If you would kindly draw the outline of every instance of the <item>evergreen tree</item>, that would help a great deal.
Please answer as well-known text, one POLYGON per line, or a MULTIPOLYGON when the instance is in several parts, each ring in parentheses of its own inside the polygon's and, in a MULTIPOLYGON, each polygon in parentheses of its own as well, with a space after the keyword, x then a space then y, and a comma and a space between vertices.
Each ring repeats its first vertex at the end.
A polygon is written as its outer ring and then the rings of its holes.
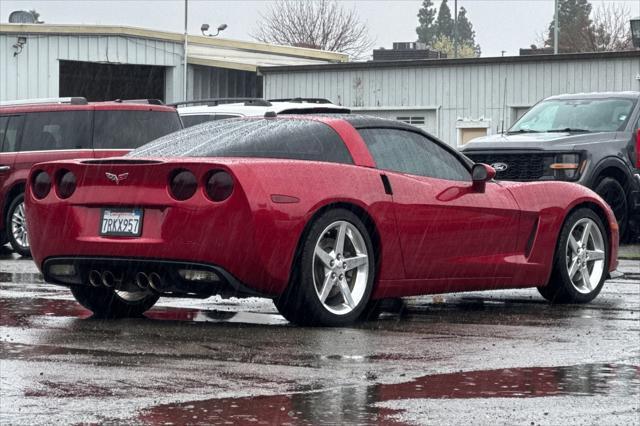
POLYGON ((472 24, 467 17, 467 12, 464 7, 460 7, 458 14, 457 29, 457 34, 458 44, 466 46, 472 46, 477 53, 477 56, 480 56, 480 46, 476 44, 475 39, 475 32, 472 24))
MULTIPOLYGON (((559 29, 559 33, 558 48, 559 52, 586 52, 594 50, 593 41, 595 38, 595 28, 589 16, 593 7, 588 0, 559 0, 559 9, 558 13, 559 29)), ((549 25, 548 37, 546 41, 546 46, 554 46, 554 37, 555 19, 549 25)))
POLYGON ((444 36, 453 39, 454 31, 454 21, 452 18, 451 12, 449 8, 446 0, 442 0, 438 13, 435 25, 436 25, 436 32, 438 36, 444 36))
POLYGON ((419 26, 415 29, 418 36, 418 41, 425 43, 430 46, 435 42, 437 34, 437 30, 434 24, 436 13, 436 11, 431 0, 424 0, 422 6, 419 11, 417 17, 418 15, 419 26))

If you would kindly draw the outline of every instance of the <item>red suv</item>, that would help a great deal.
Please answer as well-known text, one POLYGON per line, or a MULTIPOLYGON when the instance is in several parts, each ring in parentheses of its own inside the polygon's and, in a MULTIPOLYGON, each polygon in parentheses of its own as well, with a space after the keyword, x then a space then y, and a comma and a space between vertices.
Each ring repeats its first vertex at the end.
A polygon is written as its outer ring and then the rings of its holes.
POLYGON ((119 156, 152 140, 183 128, 175 108, 163 105, 158 101, 120 101, 89 103, 83 98, 65 98, 15 101, 0 103, 0 246, 8 241, 16 252, 22 255, 30 255, 27 225, 24 210, 24 194, 25 182, 32 165, 41 162, 74 158, 97 158, 119 156))

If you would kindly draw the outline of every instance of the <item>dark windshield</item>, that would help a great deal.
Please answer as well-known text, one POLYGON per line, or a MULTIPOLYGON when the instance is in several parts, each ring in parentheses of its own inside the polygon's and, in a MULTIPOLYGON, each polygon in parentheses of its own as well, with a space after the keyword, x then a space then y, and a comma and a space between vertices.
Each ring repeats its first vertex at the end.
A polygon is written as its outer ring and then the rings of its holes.
POLYGON ((95 111, 94 136, 94 149, 129 149, 136 148, 148 142, 181 129, 182 127, 178 114, 174 112, 122 110, 95 111))
POLYGON ((562 131, 591 132, 611 132, 624 130, 635 105, 635 100, 620 98, 610 98, 608 99, 580 99, 550 100, 539 103, 530 110, 510 129, 508 133, 514 133, 562 131))
POLYGON ((351 156, 339 135, 329 126, 320 122, 308 120, 270 119, 230 119, 204 123, 167 136, 152 142, 129 153, 130 157, 249 157, 291 159, 345 163, 352 164, 351 156))

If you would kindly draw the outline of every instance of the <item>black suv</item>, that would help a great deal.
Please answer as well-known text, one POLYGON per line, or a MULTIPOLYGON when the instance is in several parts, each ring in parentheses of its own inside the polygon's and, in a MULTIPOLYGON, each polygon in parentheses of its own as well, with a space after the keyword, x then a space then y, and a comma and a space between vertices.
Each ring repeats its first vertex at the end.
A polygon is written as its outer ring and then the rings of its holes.
POLYGON ((536 104, 505 133, 476 139, 465 145, 461 151, 473 161, 491 164, 497 171, 497 179, 520 181, 549 180, 562 180, 575 182, 593 189, 611 206, 619 222, 621 239, 629 239, 640 230, 640 92, 618 92, 564 95, 550 97, 536 104))

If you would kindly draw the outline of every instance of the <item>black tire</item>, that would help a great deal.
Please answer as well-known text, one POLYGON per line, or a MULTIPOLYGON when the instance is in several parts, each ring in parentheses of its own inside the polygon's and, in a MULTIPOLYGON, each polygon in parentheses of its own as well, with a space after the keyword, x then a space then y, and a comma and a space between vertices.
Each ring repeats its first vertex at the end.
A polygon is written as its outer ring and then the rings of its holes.
POLYGON ((160 296, 150 293, 140 300, 134 301, 128 301, 120 297, 114 290, 109 288, 95 287, 87 285, 77 285, 70 288, 75 299, 84 307, 93 312, 96 317, 103 318, 117 318, 138 317, 151 308, 158 300, 160 296))
POLYGON ((275 305, 283 316, 291 322, 300 325, 323 326, 343 326, 355 322, 363 313, 367 305, 373 286, 375 270, 375 263, 373 247, 369 233, 361 220, 353 212, 343 209, 334 209, 324 213, 313 222, 301 240, 297 258, 294 261, 290 282, 284 293, 274 300, 275 305), (362 296, 349 313, 339 314, 330 311, 322 304, 314 283, 314 272, 315 248, 325 230, 334 223, 341 221, 345 221, 357 228, 365 244, 368 258, 366 282, 362 296))
POLYGON ((627 196, 621 184, 616 179, 608 177, 604 177, 595 187, 594 190, 612 209, 617 220, 619 228, 620 241, 625 241, 628 237, 628 232, 629 228, 628 224, 629 218, 629 214, 627 196))
MULTIPOLYGON (((12 229, 12 219, 15 213, 24 203, 24 193, 20 194, 12 200, 9 206, 5 220, 6 225, 7 229, 7 238, 12 247, 14 251, 22 256, 27 257, 31 256, 30 247, 29 248, 28 238, 26 245, 17 240, 12 229)), ((27 233, 28 236, 28 230, 27 233)))
POLYGON ((580 208, 568 216, 561 230, 555 251, 553 268, 550 280, 546 286, 538 287, 538 290, 543 297, 553 303, 587 303, 591 301, 600 293, 608 274, 609 256, 610 256, 608 235, 600 217, 592 210, 588 208, 580 208), (586 293, 578 291, 576 286, 570 278, 567 266, 567 249, 570 232, 579 221, 586 218, 591 220, 595 223, 599 230, 603 239, 604 263, 602 275, 596 286, 590 291, 586 293))

